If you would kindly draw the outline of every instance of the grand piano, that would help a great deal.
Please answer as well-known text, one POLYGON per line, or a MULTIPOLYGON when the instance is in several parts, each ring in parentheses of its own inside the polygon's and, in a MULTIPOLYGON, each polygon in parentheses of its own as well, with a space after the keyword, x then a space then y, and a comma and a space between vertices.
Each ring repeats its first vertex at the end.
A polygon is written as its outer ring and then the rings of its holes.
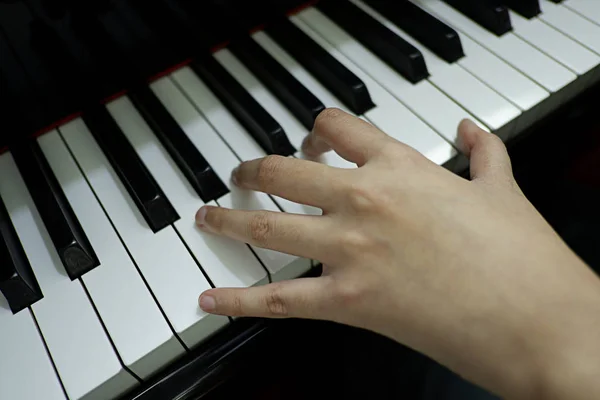
MULTIPOLYGON (((208 287, 244 287, 319 274, 319 261, 299 258, 204 234, 194 227, 194 213, 202 204, 301 213, 320 213, 315 209, 264 194, 243 192, 230 185, 230 172, 239 162, 272 154, 304 158, 299 146, 322 110, 337 107, 368 121, 458 175, 469 167, 457 148, 457 123, 468 117, 509 144, 533 137, 544 140, 539 130, 583 102, 598 101, 600 74, 600 2, 593 0, 325 0, 315 1, 291 0, 89 0, 0 0, 0 400, 117 399, 129 400, 205 398, 232 382, 238 370, 267 377, 272 372, 243 369, 246 360, 285 350, 311 334, 302 321, 270 321, 212 316, 198 310, 197 296, 208 287)), ((318 161, 340 168, 355 167, 332 152, 318 161)))

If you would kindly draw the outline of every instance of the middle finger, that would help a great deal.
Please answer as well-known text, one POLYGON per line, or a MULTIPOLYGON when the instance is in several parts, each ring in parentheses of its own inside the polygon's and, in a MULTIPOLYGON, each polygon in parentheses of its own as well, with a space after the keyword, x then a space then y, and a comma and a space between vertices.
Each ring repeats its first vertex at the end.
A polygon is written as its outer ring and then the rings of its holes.
POLYGON ((315 162, 295 158, 273 155, 241 163, 232 173, 232 181, 241 188, 263 192, 286 199, 290 201, 324 209, 329 209, 336 203, 335 194, 335 188, 341 177, 341 172, 336 168, 315 162))
POLYGON ((326 258, 330 248, 333 227, 329 217, 323 216, 304 215, 262 210, 258 211, 231 209, 216 206, 204 206, 196 213, 196 222, 200 229, 246 243, 252 246, 268 249, 304 258, 319 259, 326 258))

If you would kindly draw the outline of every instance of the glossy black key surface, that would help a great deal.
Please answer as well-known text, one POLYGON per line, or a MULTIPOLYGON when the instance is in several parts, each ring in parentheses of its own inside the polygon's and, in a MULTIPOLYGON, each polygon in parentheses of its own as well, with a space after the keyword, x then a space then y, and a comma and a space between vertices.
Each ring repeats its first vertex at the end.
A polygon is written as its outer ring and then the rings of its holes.
POLYGON ((312 129, 317 116, 325 107, 323 103, 311 92, 305 87, 288 71, 253 39, 250 37, 236 40, 227 47, 254 75, 258 77, 262 82, 288 109, 308 130, 312 129))
POLYGON ((73 280, 77 279, 98 266, 100 263, 85 233, 73 211, 62 189, 36 140, 25 141, 11 147, 10 150, 44 224, 68 275, 73 280))
POLYGON ((442 0, 450 5, 463 14, 489 31, 500 36, 512 30, 512 25, 507 7, 503 5, 501 0, 442 0))
POLYGON ((290 142, 281 126, 243 87, 210 53, 202 57, 196 57, 190 65, 193 70, 220 100, 225 106, 249 132, 266 153, 287 156, 294 154, 296 150, 290 142))
POLYGON ((287 19, 282 19, 266 27, 264 31, 346 106, 355 114, 362 115, 375 107, 368 90, 363 81, 330 54, 309 36, 287 19))
POLYGON ((15 229, 10 219, 8 211, 1 197, 0 199, 0 290, 6 299, 12 312, 16 314, 25 308, 30 306, 44 297, 43 295, 15 229))
POLYGON ((524 17, 531 19, 541 13, 541 9, 540 7, 539 0, 503 0, 503 3, 511 9, 524 17))
POLYGON ((82 118, 110 163, 149 226, 155 233, 178 220, 179 216, 157 183, 151 175, 118 125, 104 106, 97 106, 83 113, 82 118))
POLYGON ((205 203, 218 199, 228 193, 229 190, 171 115, 165 108, 152 90, 144 86, 129 93, 129 98, 174 160, 193 188, 205 203))
POLYGON ((332 1, 324 0, 316 4, 317 8, 387 64, 412 83, 416 83, 427 78, 429 74, 423 56, 419 50, 365 12, 359 7, 347 0, 332 1))
POLYGON ((450 63, 454 62, 465 56, 458 32, 443 22, 416 5, 409 1, 365 0, 363 1, 370 6, 401 29, 426 47, 441 58, 450 63))

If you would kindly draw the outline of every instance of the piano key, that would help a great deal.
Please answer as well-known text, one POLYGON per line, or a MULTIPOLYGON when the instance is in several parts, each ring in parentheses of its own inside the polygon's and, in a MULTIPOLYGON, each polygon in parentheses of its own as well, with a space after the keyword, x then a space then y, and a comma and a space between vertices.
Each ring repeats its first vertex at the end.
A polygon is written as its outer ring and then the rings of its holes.
POLYGON ((245 37, 236 40, 228 46, 228 49, 240 59, 260 80, 292 113, 307 129, 312 129, 316 117, 325 107, 319 99, 298 81, 293 76, 265 51, 250 37, 245 37))
POLYGON ((418 82, 428 77, 429 73, 423 56, 419 50, 402 38, 394 34, 351 2, 344 1, 320 1, 315 7, 347 32, 358 42, 369 49, 393 69, 412 83, 418 82))
POLYGON ((79 221, 73 212, 71 205, 65 196, 35 139, 11 148, 11 152, 22 176, 65 269, 71 280, 77 279, 98 266, 99 262, 97 255, 79 221))
MULTIPOLYGON (((250 160, 264 157, 268 154, 254 141, 252 137, 223 106, 216 97, 202 81, 188 68, 184 67, 171 75, 173 81, 187 96, 192 103, 214 128, 231 149, 234 154, 242 161, 250 160)), ((286 212, 291 213, 321 215, 321 209, 289 201, 277 196, 271 196, 276 203, 286 212)), ((348 165, 357 166, 342 159, 334 153, 330 152, 326 160, 342 160, 338 163, 332 162, 336 167, 345 162, 344 168, 348 165)), ((293 143, 297 148, 302 143, 293 143)), ((291 135, 291 140, 295 141, 296 137, 291 135)), ((297 152, 294 156, 298 157, 301 152, 297 152)))
MULTIPOLYGON (((187 221, 177 221, 175 227, 212 283, 218 287, 243 287, 266 283, 268 279, 267 273, 253 254, 246 244, 235 242, 226 238, 217 237, 200 231, 187 221)), ((217 205, 214 201, 209 203, 204 203, 195 196, 168 155, 163 146, 150 133, 148 127, 131 106, 131 102, 126 98, 121 98, 110 104, 110 110, 120 125, 142 160, 147 164, 152 174, 163 185, 171 198, 176 209, 183 215, 194 216, 199 207, 204 204, 217 205)), ((161 83, 169 78, 162 78, 153 84, 153 91, 160 91, 161 83)), ((173 85, 166 81, 167 86, 173 85)), ((171 91, 178 89, 170 87, 171 91)), ((197 297, 199 291, 195 290, 197 297)))
POLYGON ((500 37, 512 29, 511 20, 506 7, 502 4, 501 0, 443 0, 464 15, 482 27, 500 37))
POLYGON ((368 5, 381 14, 384 15, 392 22, 429 49, 439 57, 451 63, 456 61, 464 56, 461 39, 456 31, 435 17, 408 1, 392 2, 385 0, 364 0, 368 5))
POLYGON ((111 224, 61 138, 56 130, 37 138, 40 146, 83 227, 97 251, 101 263, 100 267, 82 278, 91 299, 100 316, 113 343, 124 364, 138 376, 145 379, 184 353, 184 349, 174 335, 111 224))
POLYGON ((179 126, 150 89, 146 86, 137 88, 128 94, 129 98, 174 160, 191 185, 205 203, 220 198, 228 192, 227 188, 206 160, 194 146, 179 126))
POLYGON ((600 25, 595 24, 567 7, 555 4, 549 0, 543 0, 541 3, 542 13, 539 17, 539 19, 585 46, 597 54, 600 54, 600 25))
POLYGON ((117 125, 104 106, 98 106, 83 114, 83 119, 92 134, 131 196, 151 230, 156 233, 173 223, 180 218, 158 185, 141 162, 117 125))
MULTIPOLYGON (((254 39, 267 51, 274 57, 293 75, 321 99, 328 108, 338 108, 350 114, 356 115, 349 109, 332 93, 305 69, 288 53, 281 47, 268 35, 264 31, 260 31, 253 34, 254 39)), ((338 168, 356 168, 356 164, 350 162, 344 159, 333 150, 322 155, 317 161, 338 168)), ((300 148, 304 138, 295 135, 290 138, 294 146, 300 148)), ((208 97, 202 89, 202 95, 197 96, 198 100, 196 103, 201 108, 202 98, 208 97)), ((211 106, 207 105, 202 109, 205 114, 209 118, 211 106)), ((301 150, 295 154, 296 157, 306 159, 307 157, 301 150)), ((221 129, 217 128, 224 135, 232 129, 221 129)), ((186 87, 191 84, 187 80, 184 85, 182 82, 179 86, 186 87)), ((245 146, 240 146, 239 154, 244 154, 244 150, 245 146)), ((255 157, 249 156, 244 156, 245 159, 250 159, 255 157)), ((173 75, 177 79, 177 73, 173 75)), ((232 140, 227 139, 228 143, 232 140)))
POLYGON ((324 86, 334 94, 349 110, 358 115, 362 115, 375 106, 372 100, 367 87, 364 82, 335 58, 333 57, 300 29, 288 20, 284 19, 266 27, 265 32, 283 48, 300 64, 324 86))
POLYGON ((500 37, 493 35, 440 0, 410 0, 447 23, 517 69, 551 93, 549 101, 545 102, 544 112, 548 112, 568 98, 567 87, 576 80, 577 75, 512 33, 508 33, 500 37))
POLYGON ((582 0, 570 0, 563 3, 565 7, 569 8, 595 23, 596 24, 600 25, 600 4, 598 1, 582 0))
POLYGON ((70 399, 112 398, 136 386, 138 381, 123 368, 81 283, 71 281, 66 274, 41 218, 12 157, 8 152, 0 156, 0 194, 5 202, 16 231, 30 260, 33 271, 37 278, 44 296, 43 300, 36 303, 31 307, 65 390, 70 399))
MULTIPOLYGON (((347 67, 364 80, 370 89, 374 100, 377 105, 374 109, 364 115, 366 120, 390 136, 412 147, 434 162, 441 165, 454 157, 457 153, 455 148, 447 141, 442 138, 402 103, 392 96, 384 87, 388 83, 380 85, 343 53, 342 49, 331 45, 321 34, 318 30, 318 26, 310 26, 303 18, 306 12, 317 11, 309 8, 290 18, 294 23, 310 36, 347 67), (400 125, 396 121, 404 121, 400 125)), ((454 129, 456 132, 456 120, 454 129)))
MULTIPOLYGON (((499 134, 505 140, 511 137, 511 131, 527 126, 534 121, 535 112, 534 107, 549 96, 548 92, 478 44, 465 36, 463 40, 463 47, 467 55, 454 64, 449 64, 438 58, 427 49, 422 49, 428 63, 431 67, 431 76, 430 81, 445 93, 470 111, 495 132, 499 134), (480 89, 464 90, 455 86, 454 81, 462 85, 470 83, 476 85, 480 89), (487 104, 481 100, 488 100, 487 104), (500 114, 504 108, 504 115, 500 114), (492 119, 496 119, 495 125, 492 119)), ((369 9, 372 14, 399 35, 408 35, 376 11, 369 9)), ((366 4, 356 1, 362 6, 368 9, 366 4)), ((420 45, 415 40, 414 45, 420 45)))
POLYGON ((29 399, 66 400, 59 378, 58 378, 30 310, 26 310, 14 315, 10 310, 6 299, 0 294, 0 352, 2 359, 0 363, 0 399, 29 399))
POLYGON ((194 71, 206 82, 210 85, 211 89, 219 98, 227 108, 252 135, 268 154, 289 155, 294 153, 295 149, 291 146, 284 130, 272 116, 254 100, 240 84, 209 54, 200 58, 195 58, 190 65, 194 71))
POLYGON ((594 69, 600 64, 600 56, 594 53, 559 31, 537 19, 529 20, 511 11, 511 17, 513 21, 514 30, 514 34, 542 51, 575 73, 580 76, 579 82, 585 85, 591 74, 586 78, 580 78, 589 72, 593 73, 594 69))
POLYGON ((43 295, 13 225, 9 217, 8 211, 1 197, 0 198, 0 291, 4 296, 12 312, 16 314, 43 298, 43 295))
MULTIPOLYGON (((310 17, 318 16, 318 20, 314 20, 313 28, 317 31, 320 39, 329 51, 338 53, 352 64, 361 65, 363 70, 367 71, 379 81, 397 99, 434 129, 444 138, 451 143, 457 144, 457 123, 463 118, 471 118, 481 126, 487 128, 473 116, 441 92, 427 81, 423 81, 416 84, 412 84, 392 70, 369 51, 351 38, 344 32, 316 10, 307 10, 302 12, 311 11, 310 17), (443 114, 438 110, 444 110, 443 114)), ((305 15, 301 13, 295 17, 301 18, 305 15)), ((390 111, 392 116, 394 111, 390 111)))
POLYGON ((540 0, 502 0, 503 3, 515 12, 526 18, 530 19, 538 16, 541 12, 540 4, 540 0))
MULTIPOLYGON (((196 307, 198 295, 211 287, 175 230, 169 226, 155 234, 148 228, 146 222, 122 183, 81 119, 76 119, 60 127, 60 133, 81 168, 82 172, 137 266, 146 283, 175 332, 190 349, 229 322, 225 317, 207 315, 196 307)), ((185 226, 194 226, 193 214, 186 219, 181 219, 175 223, 185 226)), ((195 193, 188 183, 189 194, 195 193)))
MULTIPOLYGON (((163 79, 153 83, 152 88, 198 149, 202 146, 204 154, 219 175, 226 182, 231 192, 217 201, 218 205, 229 208, 252 210, 260 210, 281 211, 266 193, 260 192, 249 192, 232 185, 230 181, 231 172, 241 161, 235 155, 208 122, 171 80, 163 79)), ((302 258, 267 249, 252 246, 252 250, 256 253, 262 263, 268 271, 272 281, 287 279, 298 276, 306 272, 310 267, 310 261, 302 258)), ((251 263, 248 258, 243 265, 251 263)))

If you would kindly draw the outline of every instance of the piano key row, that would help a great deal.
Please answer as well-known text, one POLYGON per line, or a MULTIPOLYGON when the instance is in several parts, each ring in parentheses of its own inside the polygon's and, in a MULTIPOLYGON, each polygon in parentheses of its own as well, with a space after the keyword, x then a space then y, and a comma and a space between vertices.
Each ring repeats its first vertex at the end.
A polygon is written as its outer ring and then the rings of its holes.
MULTIPOLYGON (((115 100, 38 138, 25 153, 10 151, 0 156, 1 239, 0 250, 2 265, 0 289, 12 303, 0 305, 0 351, 7 362, 0 363, 0 397, 64 398, 63 387, 69 398, 111 397, 132 387, 227 324, 228 319, 202 314, 195 305, 199 292, 212 286, 249 286, 299 276, 311 266, 309 261, 207 235, 195 229, 191 215, 203 204, 315 214, 318 210, 264 194, 242 192, 229 184, 229 174, 238 162, 274 153, 273 130, 243 113, 256 106, 281 128, 293 149, 283 155, 303 157, 297 150, 308 131, 307 120, 324 107, 339 107, 358 115, 419 150, 436 163, 443 164, 456 154, 456 123, 468 116, 485 128, 508 137, 518 128, 534 121, 547 100, 565 102, 564 88, 574 81, 583 87, 589 83, 577 79, 598 67, 598 11, 574 0, 558 5, 544 0, 537 20, 520 19, 510 12, 514 30, 498 38, 453 8, 437 0, 414 0, 415 6, 459 34, 464 55, 449 63, 436 47, 421 44, 412 28, 383 17, 374 1, 351 1, 361 18, 371 18, 423 55, 429 76, 415 84, 366 41, 318 7, 310 7, 280 25, 253 34, 250 49, 227 48, 115 100), (96 267, 71 274, 65 243, 82 245, 97 260, 96 267), (324 58, 315 62, 281 32, 299 35, 304 46, 319 48, 324 58), (261 75, 249 60, 258 47, 262 58, 277 66, 261 75), (10 377, 29 370, 35 364, 39 385, 25 385, 10 377), (297 87, 305 88, 303 102, 292 99, 297 87), (265 83, 270 78, 280 79, 282 90, 265 83), (363 84, 357 92, 348 88, 352 79, 363 84), (35 181, 23 170, 37 165, 35 181), (520 61, 526 55, 537 64, 535 69, 520 61), (48 206, 57 209, 56 221, 49 220, 48 206), (550 30, 556 46, 542 36, 550 30), (45 197, 58 203, 40 205, 45 197), (27 288, 16 296, 13 288, 27 288)), ((353 168, 333 152, 322 161, 336 167, 353 168)))

